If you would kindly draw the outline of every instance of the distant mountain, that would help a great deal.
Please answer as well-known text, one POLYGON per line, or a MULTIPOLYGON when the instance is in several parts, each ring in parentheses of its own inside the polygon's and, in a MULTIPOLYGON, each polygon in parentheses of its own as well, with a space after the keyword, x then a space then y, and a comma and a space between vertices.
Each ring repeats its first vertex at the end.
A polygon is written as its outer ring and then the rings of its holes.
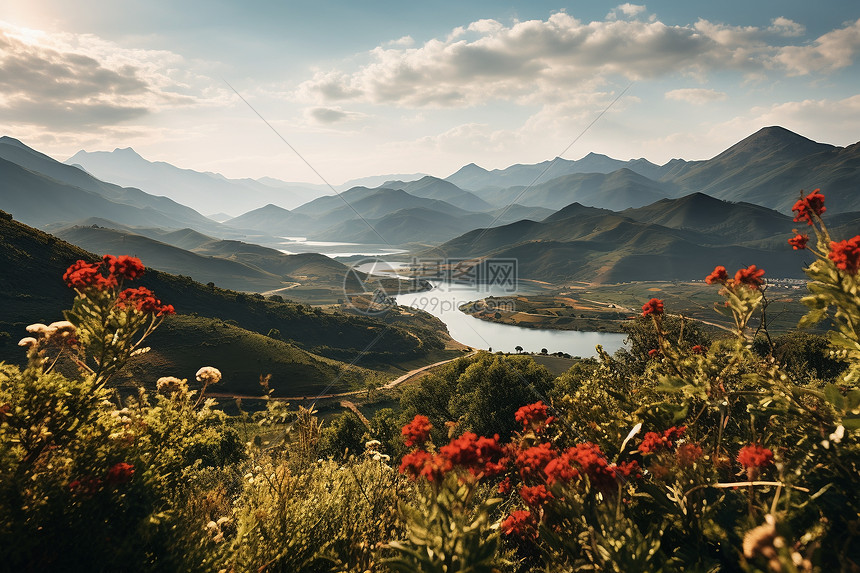
POLYGON ((479 196, 484 197, 483 191, 542 184, 559 177, 572 174, 595 173, 608 174, 623 168, 629 169, 646 177, 655 178, 662 172, 662 168, 644 159, 625 161, 614 159, 602 154, 590 153, 578 160, 569 160, 558 157, 553 160, 532 164, 516 164, 503 169, 486 170, 472 163, 466 166, 444 179, 464 189, 479 192, 479 196))
POLYGON ((357 187, 363 187, 374 188, 382 186, 388 181, 400 181, 409 182, 418 180, 428 175, 421 173, 414 173, 412 174, 393 174, 370 176, 349 180, 336 187, 338 191, 345 191, 357 187))
POLYGON ((64 162, 68 164, 79 164, 88 172, 102 179, 127 186, 134 186, 154 195, 163 195, 201 211, 211 212, 220 211, 236 215, 269 203, 274 203, 286 208, 292 208, 321 195, 332 193, 328 186, 311 184, 289 183, 268 178, 263 181, 248 179, 229 179, 220 174, 183 169, 162 161, 152 162, 143 158, 131 148, 118 148, 111 152, 92 152, 80 151, 64 162))
POLYGON ((313 219, 307 215, 287 210, 275 205, 270 204, 240 215, 235 218, 225 221, 225 225, 238 229, 249 229, 264 232, 276 236, 288 236, 292 237, 306 235, 314 226, 313 219))
POLYGON ((417 207, 399 210, 379 218, 363 220, 351 219, 327 229, 315 238, 337 241, 361 243, 380 243, 380 234, 385 242, 392 245, 403 245, 411 243, 437 244, 448 240, 477 227, 489 225, 492 221, 492 217, 484 213, 474 213, 457 216, 452 216, 441 211, 422 207, 417 207))
POLYGON ((181 228, 216 229, 218 225, 194 210, 165 197, 156 197, 134 188, 125 188, 99 180, 78 168, 63 164, 26 146, 18 140, 3 136, 0 140, 0 206, 26 223, 39 226, 64 221, 70 223, 90 216, 100 216, 126 224, 181 228))
POLYGON ((641 222, 649 222, 672 228, 693 230, 711 236, 714 242, 737 242, 738 238, 750 241, 782 234, 796 225, 790 217, 771 209, 749 203, 732 203, 717 199, 701 193, 695 193, 676 199, 665 199, 641 208, 624 210, 620 214, 641 222))
POLYGON ((575 280, 600 283, 639 280, 680 280, 701 279, 718 264, 733 268, 755 264, 766 268, 769 277, 801 277, 803 265, 809 257, 791 250, 786 243, 793 224, 788 216, 755 205, 729 203, 698 194, 677 199, 665 199, 648 206, 619 213, 573 203, 541 221, 522 221, 490 229, 476 229, 425 252, 427 256, 517 258, 521 277, 549 281, 575 280))
POLYGON ((516 201, 525 205, 531 205, 554 209, 558 209, 572 202, 578 202, 585 205, 616 210, 647 205, 667 196, 674 196, 675 192, 671 184, 657 182, 640 175, 627 168, 622 168, 608 174, 596 173, 579 173, 561 176, 546 182, 529 187, 512 187, 491 194, 496 202, 504 202, 516 201))
POLYGON ((382 187, 393 189, 401 189, 417 197, 441 200, 465 210, 477 212, 492 211, 495 207, 471 192, 462 189, 448 181, 430 176, 426 176, 418 180, 410 182, 396 181, 387 181, 382 187))

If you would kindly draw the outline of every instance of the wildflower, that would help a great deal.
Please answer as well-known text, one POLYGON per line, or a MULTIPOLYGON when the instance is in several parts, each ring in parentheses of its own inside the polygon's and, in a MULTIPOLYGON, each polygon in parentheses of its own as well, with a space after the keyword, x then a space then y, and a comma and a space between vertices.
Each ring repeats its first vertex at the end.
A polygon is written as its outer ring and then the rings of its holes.
POLYGON ((582 473, 588 476, 592 483, 600 487, 607 486, 609 481, 614 481, 615 475, 615 470, 611 468, 605 456, 597 445, 589 442, 585 442, 567 450, 566 455, 573 462, 578 465, 582 473))
POLYGON ((139 287, 135 288, 128 288, 119 293, 116 303, 117 307, 122 308, 133 308, 140 312, 155 314, 159 316, 164 315, 175 314, 175 308, 171 305, 163 305, 161 301, 155 297, 153 292, 149 289, 145 287, 139 287))
POLYGON ((851 275, 856 275, 860 266, 860 235, 853 238, 839 242, 831 241, 828 256, 836 265, 840 269, 851 275))
POLYGON ((113 485, 124 484, 131 480, 135 470, 132 465, 124 462, 119 462, 111 467, 107 472, 106 483, 113 485))
POLYGON ((405 443, 407 447, 411 447, 416 446, 422 449, 429 438, 432 425, 427 417, 422 415, 416 415, 411 422, 402 428, 402 435, 406 438, 405 443))
POLYGON ((703 451, 701 447, 694 443, 686 443, 679 446, 676 451, 676 457, 678 465, 683 467, 687 467, 691 466, 702 457, 703 451))
POLYGON ((547 484, 551 486, 558 482, 562 482, 567 483, 579 477, 579 472, 571 466, 569 458, 564 453, 562 455, 550 461, 544 469, 547 479, 547 484))
POLYGON ((29 333, 38 335, 39 337, 47 335, 50 330, 48 326, 44 324, 40 323, 36 323, 27 326, 25 330, 29 333))
POLYGON ((806 246, 809 240, 809 235, 797 233, 794 237, 788 239, 788 243, 793 247, 793 250, 801 250, 806 249, 806 246))
POLYGON ((196 374, 196 380, 207 385, 210 384, 214 384, 220 381, 222 377, 221 371, 211 366, 206 366, 199 369, 196 374))
POLYGON ((709 284, 719 283, 724 284, 728 279, 727 269, 723 266, 716 266, 714 270, 706 277, 705 282, 709 284))
POLYGON ((757 477, 761 469, 771 464, 773 460, 773 452, 769 449, 757 444, 749 444, 741 449, 737 457, 737 461, 746 469, 748 478, 752 480, 757 477))
POLYGON ((747 286, 755 291, 765 283, 761 278, 766 272, 762 269, 758 269, 755 265, 751 265, 746 269, 742 269, 738 270, 734 278, 735 283, 748 285, 747 286))
POLYGON ((642 308, 642 316, 648 316, 649 314, 662 315, 664 311, 664 304, 662 300, 655 298, 651 298, 642 308))
POLYGON ((38 345, 38 341, 32 337, 25 337, 18 342, 18 346, 24 347, 28 349, 38 345))
POLYGON ((118 283, 114 275, 110 275, 106 277, 101 273, 101 263, 88 263, 83 260, 79 260, 72 264, 63 275, 63 279, 70 288, 74 288, 78 290, 83 290, 91 288, 95 288, 99 290, 105 290, 116 287, 118 283))
POLYGON ((546 504, 553 497, 546 489, 544 485, 537 485, 535 486, 525 486, 520 489, 519 493, 526 504, 532 507, 539 507, 546 504))
POLYGON ((530 511, 524 510, 515 510, 500 524, 500 528, 503 534, 508 535, 514 535, 523 538, 529 537, 533 538, 537 538, 537 521, 534 515, 530 511))
POLYGON ((515 418, 518 422, 522 423, 525 431, 532 429, 539 434, 546 426, 552 422, 555 418, 551 416, 547 417, 547 406, 541 401, 519 408, 515 414, 515 418))
POLYGON ((549 462, 556 457, 556 453, 552 448, 551 443, 543 443, 538 446, 531 447, 518 453, 516 460, 517 465, 524 480, 527 476, 535 476, 541 474, 549 462))
POLYGON ((616 465, 615 464, 611 465, 608 469, 613 472, 615 477, 621 479, 629 478, 632 476, 640 479, 642 476, 638 462, 634 460, 626 462, 622 462, 616 465))
POLYGON ((509 494, 512 488, 512 483, 509 477, 505 477, 499 484, 497 490, 499 494, 505 495, 509 494))
POLYGON ((824 204, 825 196, 820 193, 820 189, 816 189, 805 197, 801 197, 792 207, 792 211, 797 213, 794 219, 795 222, 806 221, 810 227, 813 223, 813 218, 812 214, 819 217, 827 210, 824 204))
POLYGON ((175 393, 182 395, 188 392, 187 379, 179 379, 175 377, 162 377, 157 380, 156 385, 157 392, 169 396, 175 393))
POLYGON ((401 473, 407 474, 414 479, 420 474, 424 466, 431 458, 431 454, 424 450, 416 450, 405 455, 402 459, 401 464, 399 469, 401 473))
POLYGON ((648 355, 650 359, 651 358, 659 354, 660 350, 655 348, 648 351, 648 355))
POLYGON ((110 255, 104 255, 103 262, 106 266, 110 275, 124 279, 133 280, 138 278, 143 275, 145 268, 139 258, 123 255, 117 257, 110 255))
POLYGON ((705 347, 701 345, 696 345, 691 348, 691 352, 694 354, 703 354, 707 351, 707 347, 705 347))

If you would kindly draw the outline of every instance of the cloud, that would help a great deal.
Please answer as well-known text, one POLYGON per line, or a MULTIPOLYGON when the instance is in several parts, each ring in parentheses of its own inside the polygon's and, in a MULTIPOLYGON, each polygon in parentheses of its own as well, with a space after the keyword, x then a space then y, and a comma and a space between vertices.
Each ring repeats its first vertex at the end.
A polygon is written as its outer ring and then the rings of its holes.
POLYGON ((92 36, 64 34, 48 35, 38 31, 21 29, 0 21, 0 119, 16 124, 38 125, 52 129, 91 130, 134 120, 150 114, 162 106, 190 105, 197 99, 189 93, 188 85, 171 77, 163 70, 175 67, 179 60, 176 55, 165 52, 138 50, 125 50, 92 36))
MULTIPOLYGON (((801 32, 803 27, 784 17, 774 19, 771 27, 733 26, 701 20, 687 26, 668 25, 658 20, 613 19, 585 23, 561 11, 544 20, 530 20, 504 25, 494 20, 481 20, 454 30, 444 39, 432 39, 415 48, 377 47, 365 55, 370 62, 354 70, 340 69, 319 72, 300 85, 295 95, 310 103, 353 101, 409 107, 469 107, 497 100, 542 104, 555 102, 573 92, 581 92, 619 79, 645 80, 682 75, 704 78, 709 72, 734 71, 750 76, 782 70, 792 74, 804 74, 850 65, 860 41, 860 22, 826 34, 812 44, 782 45, 801 32)), ((622 15, 640 15, 645 7, 626 3, 617 9, 622 15)))
POLYGON ((414 44, 414 40, 411 36, 407 35, 398 39, 390 41, 386 44, 389 46, 400 47, 410 47, 414 44))
POLYGON ((727 99, 727 94, 712 89, 698 88, 685 88, 668 91, 665 94, 666 99, 681 101, 697 105, 700 105, 716 101, 721 101, 727 99))
POLYGON ((798 37, 803 35, 806 31, 805 26, 784 17, 778 17, 772 20, 772 24, 767 31, 787 37, 798 37))
POLYGON ((778 55, 773 59, 783 66, 793 75, 806 75, 818 71, 830 71, 849 66, 853 64, 854 58, 860 49, 860 18, 857 21, 841 29, 831 31, 821 36, 810 45, 792 46, 786 46, 780 49, 778 55))
POLYGON ((760 126, 779 125, 817 141, 839 145, 854 144, 860 137, 860 94, 840 99, 809 99, 779 103, 768 106, 756 106, 747 114, 719 126, 721 130, 735 128, 739 131, 749 131, 751 126, 760 126))
POLYGON ((329 125, 346 121, 353 121, 363 119, 366 115, 358 112, 346 111, 338 107, 316 107, 306 110, 306 116, 315 122, 321 124, 329 125))
POLYGON ((618 19, 620 17, 624 17, 635 18, 646 11, 646 6, 642 5, 637 5, 630 3, 626 3, 616 7, 607 14, 607 19, 610 20, 618 19), (621 16, 618 16, 620 12, 621 16))

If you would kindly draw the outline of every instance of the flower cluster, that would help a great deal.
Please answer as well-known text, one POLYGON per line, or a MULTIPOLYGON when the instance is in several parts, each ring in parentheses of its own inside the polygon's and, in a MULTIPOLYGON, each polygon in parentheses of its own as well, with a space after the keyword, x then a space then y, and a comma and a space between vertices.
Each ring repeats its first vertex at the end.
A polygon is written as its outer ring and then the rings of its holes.
POLYGON ((515 420, 523 424, 524 431, 532 430, 538 433, 542 432, 549 424, 553 422, 555 418, 552 416, 547 416, 547 406, 541 401, 519 408, 515 414, 515 420))
POLYGON ((828 258, 834 262, 838 268, 846 272, 851 275, 856 275, 860 267, 860 234, 851 239, 845 240, 838 242, 831 240, 828 258))
POLYGON ((176 314, 173 305, 164 305, 160 300, 156 298, 151 290, 145 287, 138 287, 136 288, 128 288, 119 293, 116 302, 117 307, 123 309, 133 309, 146 314, 154 314, 157 316, 176 314))
POLYGON ((717 283, 724 284, 728 281, 728 275, 726 267, 722 266, 716 266, 714 270, 705 279, 706 284, 713 284, 717 283))
POLYGON ((792 211, 796 213, 794 220, 795 222, 806 221, 809 226, 813 225, 813 216, 820 217, 827 209, 824 205, 825 196, 820 193, 820 189, 816 189, 805 197, 802 196, 792 207, 792 211))
POLYGON ((762 277, 765 273, 764 269, 760 269, 755 265, 751 265, 744 269, 739 269, 735 274, 733 279, 730 279, 725 266, 716 266, 714 270, 705 279, 706 284, 713 284, 718 283, 730 288, 739 285, 744 285, 753 290, 759 290, 764 283, 762 277))
POLYGON ((678 465, 682 467, 689 467, 696 463, 703 455, 703 450, 698 444, 692 443, 685 443, 678 446, 676 450, 676 457, 678 465))
POLYGON ((801 234, 795 230, 795 236, 789 239, 788 238, 788 243, 792 246, 793 250, 801 250, 806 249, 806 246, 809 240, 809 236, 806 234, 801 234))
POLYGON ((210 366, 206 366, 199 369, 196 374, 196 380, 204 384, 205 385, 218 383, 221 380, 222 376, 221 372, 215 368, 210 366))
POLYGON ((750 444, 741 448, 737 457, 737 461, 746 469, 757 468, 762 468, 767 466, 773 462, 773 452, 767 448, 757 444, 750 444))
POLYGON ((684 426, 678 427, 673 426, 661 433, 653 432, 647 432, 643 438, 642 442, 637 449, 644 454, 649 454, 654 453, 660 449, 674 447, 675 440, 679 439, 684 433, 686 429, 684 426))
POLYGON ((428 418, 422 415, 416 415, 412 421, 402 428, 402 434, 405 438, 405 445, 409 447, 417 446, 421 449, 429 438, 432 426, 428 418))
POLYGON ((62 278, 70 288, 74 288, 80 291, 91 289, 100 290, 107 290, 116 288, 125 280, 135 280, 144 274, 144 266, 137 257, 105 255, 99 263, 89 263, 83 260, 79 260, 69 267, 62 278))
POLYGON ((105 480, 106 483, 110 485, 120 485, 129 482, 133 476, 135 471, 133 466, 130 463, 120 462, 111 467, 108 471, 105 480))
POLYGON ((530 511, 524 510, 515 510, 501 523, 500 528, 503 534, 523 538, 537 538, 538 534, 537 528, 538 524, 537 519, 530 511))
POLYGON ((423 477, 432 482, 440 482, 446 473, 457 468, 469 473, 476 478, 495 476, 505 471, 509 463, 509 459, 506 448, 500 444, 498 434, 491 438, 485 437, 469 432, 451 440, 447 445, 441 447, 438 453, 432 454, 425 449, 432 425, 425 416, 418 415, 401 430, 408 446, 417 446, 413 451, 404 456, 400 468, 400 473, 405 473, 414 478, 423 477))
POLYGON ((20 340, 18 345, 34 351, 47 346, 67 347, 72 347, 77 345, 76 328, 70 321, 58 321, 48 325, 37 323, 27 326, 26 331, 31 335, 20 340))
POLYGON ((662 315, 664 312, 664 304, 662 300, 655 298, 651 298, 642 308, 642 316, 647 316, 652 314, 657 315, 662 315))

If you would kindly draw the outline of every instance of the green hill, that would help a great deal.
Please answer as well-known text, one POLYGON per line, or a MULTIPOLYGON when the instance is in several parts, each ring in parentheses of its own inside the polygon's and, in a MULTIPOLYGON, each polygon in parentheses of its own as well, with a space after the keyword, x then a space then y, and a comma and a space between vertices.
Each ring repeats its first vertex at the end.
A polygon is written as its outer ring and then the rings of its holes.
MULTIPOLYGON (((180 316, 167 319, 176 323, 158 332, 156 353, 141 358, 141 368, 151 364, 165 364, 182 371, 169 373, 184 376, 209 356, 214 366, 218 357, 232 351, 238 359, 225 366, 243 391, 252 387, 259 374, 276 373, 282 395, 310 393, 312 389, 322 390, 322 380, 329 381, 346 366, 331 361, 358 361, 358 366, 387 370, 400 363, 419 359, 444 346, 439 334, 445 332, 444 325, 426 315, 412 312, 408 322, 396 314, 384 318, 392 324, 371 317, 325 312, 300 304, 266 300, 262 297, 206 286, 189 278, 148 269, 146 275, 137 284, 149 287, 164 301, 175 306, 180 316), (264 335, 276 330, 281 341, 270 342, 264 335), (254 347, 266 350, 257 357, 254 347), (317 373, 310 376, 308 368, 316 369, 317 373)), ((0 273, 0 334, 0 359, 20 363, 24 355, 14 343, 24 335, 26 325, 36 322, 48 323, 62 318, 62 310, 70 307, 73 295, 60 278, 66 268, 77 259, 96 260, 97 256, 58 238, 13 220, 9 214, 0 211, 0 265, 9 272, 0 273)), ((338 383, 351 384, 353 379, 348 376, 338 383)))

